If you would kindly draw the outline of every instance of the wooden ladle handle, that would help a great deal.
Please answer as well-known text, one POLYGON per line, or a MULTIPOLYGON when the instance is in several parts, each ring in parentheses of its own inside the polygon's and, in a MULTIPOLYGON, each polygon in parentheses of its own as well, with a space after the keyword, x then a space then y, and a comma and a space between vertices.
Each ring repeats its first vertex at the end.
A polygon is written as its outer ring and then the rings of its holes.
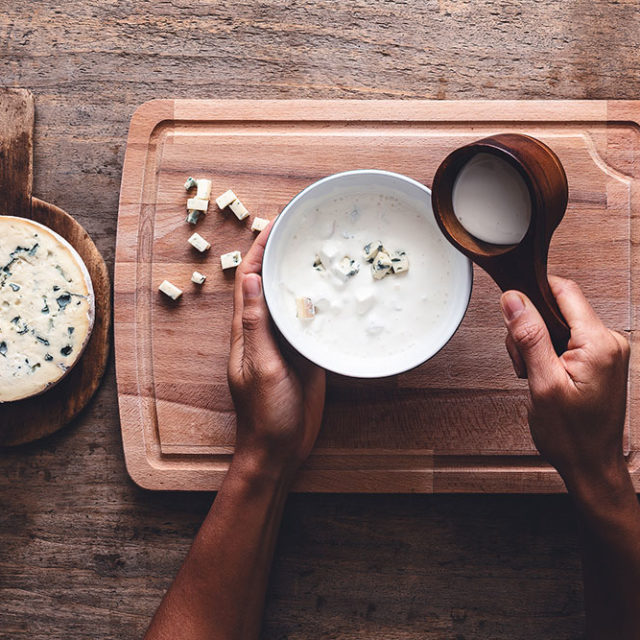
POLYGON ((535 291, 525 292, 539 311, 546 325, 550 335, 552 343, 557 354, 561 355, 567 350, 570 337, 570 329, 559 310, 545 277, 545 285, 535 291), (541 297, 537 301, 533 299, 539 294, 541 297))
POLYGON ((570 336, 570 329, 560 311, 549 285, 546 270, 546 261, 536 263, 534 270, 519 270, 516 264, 519 259, 517 250, 514 254, 505 256, 494 260, 491 264, 484 267, 496 282, 502 291, 515 290, 522 292, 528 297, 539 312, 547 327, 554 347, 557 354, 561 355, 567 348, 570 336))

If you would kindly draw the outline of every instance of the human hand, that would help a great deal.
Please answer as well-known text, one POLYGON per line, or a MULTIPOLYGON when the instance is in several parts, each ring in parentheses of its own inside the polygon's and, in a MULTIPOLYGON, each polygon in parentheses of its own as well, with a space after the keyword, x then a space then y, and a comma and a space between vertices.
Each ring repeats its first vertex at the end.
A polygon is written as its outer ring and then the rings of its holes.
POLYGON ((546 327, 540 315, 528 298, 517 291, 505 292, 500 301, 508 332, 506 344, 517 375, 528 379, 531 396, 529 423, 533 440, 542 456, 559 471, 568 486, 583 483, 601 483, 614 474, 627 473, 621 446, 626 403, 626 385, 630 350, 627 338, 606 328, 587 301, 577 284, 571 281, 551 276, 549 282, 559 307, 571 330, 567 351, 559 357, 555 353, 546 327))
POLYGON ((311 452, 320 428, 325 398, 325 372, 296 353, 284 356, 277 343, 270 325, 270 318, 263 293, 261 276, 262 260, 270 226, 258 236, 236 271, 234 293, 234 307, 228 375, 229 384, 237 414, 236 452, 234 458, 254 468, 291 476, 311 452))

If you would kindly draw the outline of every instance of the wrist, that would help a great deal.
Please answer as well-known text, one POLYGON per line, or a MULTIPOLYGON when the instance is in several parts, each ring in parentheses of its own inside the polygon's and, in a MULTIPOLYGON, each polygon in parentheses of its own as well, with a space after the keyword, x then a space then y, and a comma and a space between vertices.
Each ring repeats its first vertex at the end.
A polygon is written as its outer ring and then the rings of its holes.
POLYGON ((251 482, 257 482, 263 485, 267 485, 271 484, 285 487, 287 491, 297 471, 297 467, 293 467, 278 459, 263 450, 248 451, 242 450, 236 450, 233 457, 230 470, 251 482))
POLYGON ((636 501, 635 493, 625 460, 621 455, 621 458, 597 471, 581 471, 563 475, 564 482, 577 507, 583 512, 596 514, 602 511, 607 511, 626 502, 630 496, 636 501))

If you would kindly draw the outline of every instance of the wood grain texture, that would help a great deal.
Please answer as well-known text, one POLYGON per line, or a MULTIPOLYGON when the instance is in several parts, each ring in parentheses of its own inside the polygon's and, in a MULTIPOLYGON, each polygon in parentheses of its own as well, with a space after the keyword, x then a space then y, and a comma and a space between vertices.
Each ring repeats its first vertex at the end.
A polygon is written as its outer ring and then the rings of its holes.
POLYGON ((32 93, 24 89, 15 89, 1 88, 0 93, 0 215, 10 215, 24 217, 30 217, 33 174, 32 160, 33 154, 34 102, 32 93))
MULTIPOLYGON (((271 0, 238 0, 233 3, 164 1, 13 0, 0 10, 0 84, 30 88, 37 97, 34 193, 70 212, 88 230, 112 271, 119 189, 129 119, 137 106, 153 98, 266 98, 637 99, 640 72, 640 14, 636 0, 543 0, 536 2, 481 0, 358 0, 348 3, 271 0)), ((289 501, 269 592, 264 637, 268 640, 337 639, 565 639, 581 637, 583 622, 577 542, 569 501, 563 496, 398 496, 294 495, 289 501)), ((70 427, 42 441, 0 455, 0 638, 4 639, 70 640, 139 638, 187 550, 212 498, 206 494, 147 493, 127 479, 120 436, 114 368, 112 364, 92 402, 70 427)), ((623 146, 618 150, 632 166, 634 155, 623 146)), ((601 203, 603 195, 594 192, 589 199, 601 203)), ((463 369, 450 375, 472 375, 463 369)))
MULTIPOLYGON (((635 252, 632 226, 640 181, 640 167, 616 156, 619 148, 640 156, 640 103, 471 101, 319 101, 155 100, 140 106, 132 117, 121 190, 115 274, 115 335, 120 407, 127 468, 134 481, 148 489, 219 489, 234 448, 235 416, 226 381, 233 275, 220 269, 218 255, 233 249, 247 250, 253 240, 248 224, 212 206, 195 228, 214 245, 205 255, 194 251, 186 241, 194 229, 184 221, 187 196, 182 185, 188 174, 213 179, 214 195, 232 187, 252 214, 273 219, 289 200, 314 180, 345 169, 374 168, 401 173, 429 185, 441 161, 453 150, 497 131, 527 133, 548 144, 559 157, 569 178, 570 196, 566 217, 553 238, 550 269, 576 280, 588 293, 596 310, 614 329, 632 334, 637 326, 631 320, 635 252), (165 278, 186 291, 176 303, 168 300, 156 290, 165 278), (195 269, 209 275, 203 287, 189 283, 195 269), (621 120, 609 118, 609 104, 621 120)), ((539 459, 527 428, 525 383, 514 378, 505 350, 497 287, 477 268, 470 308, 455 336, 433 359, 407 374, 384 380, 362 381, 330 376, 324 422, 317 445, 294 486, 298 491, 427 492, 550 492, 564 490, 556 473, 539 459)), ((629 387, 630 408, 625 448, 633 460, 640 448, 637 379, 632 376, 629 387)), ((567 198, 564 181, 562 211, 567 198)), ((543 239, 545 255, 549 237, 543 239)))

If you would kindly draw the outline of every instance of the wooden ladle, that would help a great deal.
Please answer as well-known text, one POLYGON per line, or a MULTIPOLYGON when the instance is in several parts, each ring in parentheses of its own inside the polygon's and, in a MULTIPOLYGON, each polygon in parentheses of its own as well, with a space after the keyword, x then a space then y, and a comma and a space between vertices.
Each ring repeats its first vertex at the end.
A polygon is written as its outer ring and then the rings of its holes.
POLYGON ((552 150, 537 139, 524 135, 508 133, 491 136, 457 149, 448 155, 438 168, 432 184, 432 204, 436 220, 445 237, 459 250, 488 273, 503 291, 515 289, 527 295, 539 311, 547 326, 556 352, 560 354, 566 350, 570 332, 550 289, 547 277, 547 256, 552 235, 564 215, 568 199, 568 185, 565 172, 558 158, 552 150), (458 174, 470 159, 478 153, 488 153, 503 159, 520 173, 530 194, 532 208, 529 227, 519 244, 499 245, 482 241, 470 234, 456 217, 453 206, 453 189, 458 174))

